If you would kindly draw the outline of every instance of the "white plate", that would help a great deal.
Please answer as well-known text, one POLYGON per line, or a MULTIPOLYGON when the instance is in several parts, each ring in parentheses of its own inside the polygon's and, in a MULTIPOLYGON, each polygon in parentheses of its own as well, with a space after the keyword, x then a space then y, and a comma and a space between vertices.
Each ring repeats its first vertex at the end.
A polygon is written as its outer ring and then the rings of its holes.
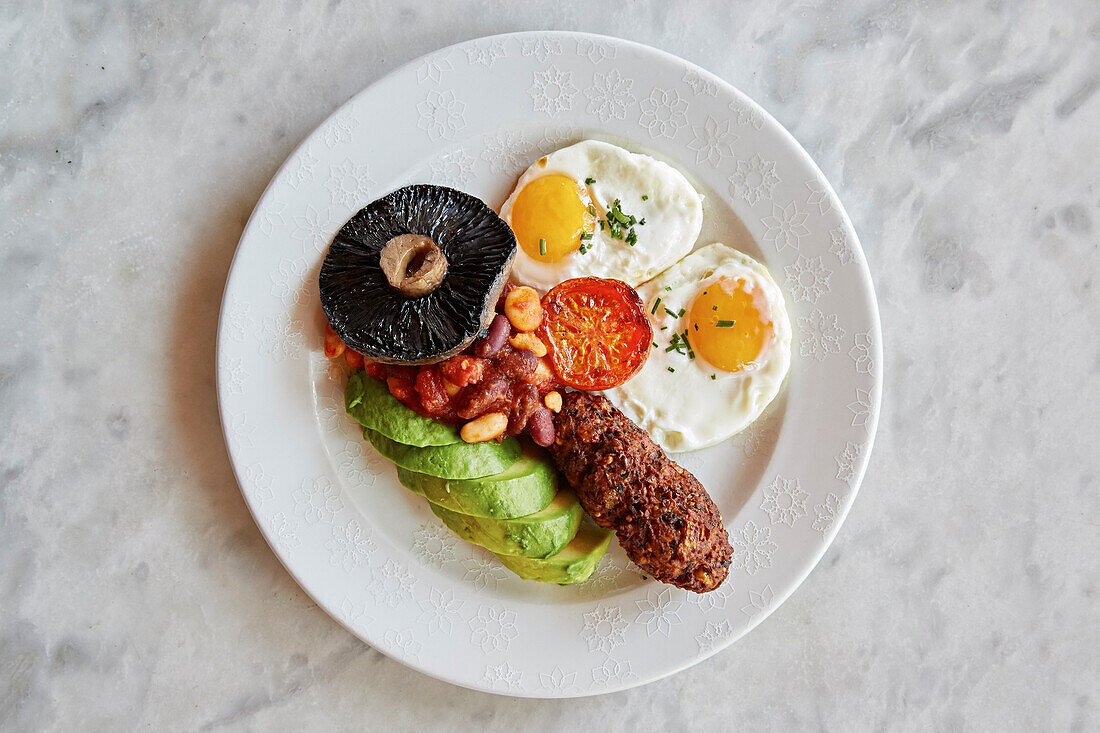
POLYGON ((758 624, 794 590, 819 560, 848 511, 865 468, 876 426, 882 381, 880 331, 872 284, 856 235, 835 194, 803 149, 775 120, 726 82, 674 56, 627 41, 577 33, 533 32, 481 38, 440 50, 399 69, 356 96, 328 119, 289 158, 263 194, 241 238, 225 291, 218 339, 218 387, 224 432, 238 479, 259 527, 288 570, 315 601, 365 642, 426 674, 466 687, 530 697, 566 697, 625 689, 673 673, 714 654, 758 624), (584 137, 601 138, 664 158, 686 172, 705 195, 711 227, 699 243, 721 239, 764 261, 786 293, 794 334, 792 368, 781 397, 747 433, 706 451, 675 456, 701 479, 721 509, 735 552, 728 582, 711 594, 696 595, 643 578, 616 545, 591 582, 576 588, 519 581, 488 555, 445 530, 420 499, 398 485, 392 466, 367 446, 342 408, 342 376, 320 352, 324 325, 315 282, 328 241, 349 216, 371 200, 408 182, 437 182, 460 187, 499 207, 518 174, 537 156, 584 137))

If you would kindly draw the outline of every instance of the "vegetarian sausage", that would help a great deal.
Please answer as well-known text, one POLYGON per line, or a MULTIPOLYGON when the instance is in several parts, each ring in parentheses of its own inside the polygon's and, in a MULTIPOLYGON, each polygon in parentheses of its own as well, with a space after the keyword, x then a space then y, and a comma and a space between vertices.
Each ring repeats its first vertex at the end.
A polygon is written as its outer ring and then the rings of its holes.
POLYGON ((701 594, 717 588, 728 575, 732 549, 718 509, 697 478, 667 457, 643 429, 639 428, 605 398, 585 392, 565 393, 561 410, 555 417, 555 439, 548 449, 590 516, 601 526, 616 530, 619 542, 633 562, 657 579, 701 594))

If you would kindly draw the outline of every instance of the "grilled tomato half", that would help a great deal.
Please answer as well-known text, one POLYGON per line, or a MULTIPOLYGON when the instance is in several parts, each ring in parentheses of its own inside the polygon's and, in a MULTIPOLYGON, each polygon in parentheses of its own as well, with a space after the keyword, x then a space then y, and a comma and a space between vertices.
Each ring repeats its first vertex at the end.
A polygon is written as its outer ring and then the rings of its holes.
POLYGON ((545 316, 540 329, 542 340, 546 343, 553 368, 562 383, 580 390, 604 390, 622 384, 639 371, 647 359, 652 339, 652 330, 642 302, 634 289, 620 280, 591 277, 568 279, 551 289, 541 300, 545 316))

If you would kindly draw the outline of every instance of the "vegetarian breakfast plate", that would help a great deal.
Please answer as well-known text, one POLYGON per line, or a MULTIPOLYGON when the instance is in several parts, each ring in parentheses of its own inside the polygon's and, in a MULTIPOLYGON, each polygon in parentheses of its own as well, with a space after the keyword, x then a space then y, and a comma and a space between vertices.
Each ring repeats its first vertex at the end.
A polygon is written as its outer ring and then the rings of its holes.
MULTIPOLYGON (((397 70, 353 98, 301 144, 268 186, 242 236, 225 291, 219 330, 217 374, 223 428, 239 482, 259 527, 288 570, 316 602, 365 642, 426 674, 469 688, 528 697, 567 697, 614 691, 653 681, 702 660, 743 635, 776 609, 813 568, 839 529, 859 486, 873 442, 882 387, 881 337, 872 283, 855 233, 834 192, 799 144, 758 106, 720 79, 674 56, 620 39, 565 32, 531 32, 476 39, 432 53, 397 70), (326 321, 317 284, 322 262, 337 231, 367 204, 408 184, 436 184, 462 190, 499 211, 531 163, 566 148, 582 153, 617 150, 641 170, 658 172, 702 201, 695 254, 680 262, 731 261, 781 289, 767 301, 787 310, 790 369, 768 385, 770 406, 741 433, 704 449, 668 454, 698 478, 718 506, 732 551, 727 578, 708 593, 695 593, 658 582, 633 564, 615 539, 590 579, 574 586, 531 582, 508 570, 533 564, 497 556, 452 534, 461 517, 403 488, 393 465, 363 439, 363 428, 345 412, 345 384, 370 392, 361 372, 325 355, 326 321), (719 241, 740 252, 704 246, 719 241)), ((744 424, 723 414, 698 420, 716 371, 657 414, 679 411, 703 444, 744 424)), ((653 376, 672 394, 688 380, 686 330, 681 347, 652 349, 653 376)), ((700 280, 651 268, 635 278, 646 311, 659 317, 656 296, 700 280)), ((643 254, 646 229, 636 235, 616 202, 594 201, 614 232, 621 212, 625 238, 643 254)), ((390 460, 408 455, 407 447, 366 431, 390 460)), ((575 505, 558 498, 544 512, 558 511, 577 533, 575 505)), ((528 250, 528 277, 554 275, 528 250)), ((595 191, 614 175, 608 171, 585 181, 595 191)), ((503 215, 523 238, 510 202, 503 215)), ((671 448, 677 438, 649 430, 671 448)), ((648 390, 635 399, 643 415, 648 390)))

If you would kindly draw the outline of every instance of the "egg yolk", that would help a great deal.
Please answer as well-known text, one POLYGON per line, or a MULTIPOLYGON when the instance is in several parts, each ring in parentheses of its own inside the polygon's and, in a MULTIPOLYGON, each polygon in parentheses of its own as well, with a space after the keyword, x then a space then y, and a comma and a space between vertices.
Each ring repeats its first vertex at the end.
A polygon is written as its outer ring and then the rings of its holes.
POLYGON ((688 339, 695 353, 716 368, 729 372, 737 372, 754 368, 763 352, 769 347, 773 332, 766 300, 762 292, 747 285, 743 279, 723 278, 705 287, 695 298, 690 309, 688 339))
POLYGON ((541 262, 554 263, 581 247, 581 234, 593 234, 596 220, 586 188, 567 176, 551 174, 530 181, 520 191, 513 204, 510 224, 523 251, 531 258, 541 262))

